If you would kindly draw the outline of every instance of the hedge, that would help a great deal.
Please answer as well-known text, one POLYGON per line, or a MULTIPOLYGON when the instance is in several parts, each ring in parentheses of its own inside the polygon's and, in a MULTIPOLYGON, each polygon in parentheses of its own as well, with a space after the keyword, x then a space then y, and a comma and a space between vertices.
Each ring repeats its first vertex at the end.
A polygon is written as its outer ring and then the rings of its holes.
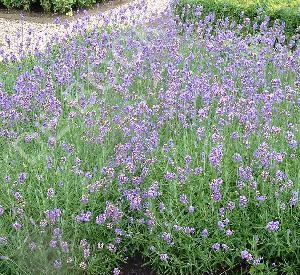
POLYGON ((81 8, 90 6, 96 3, 97 2, 104 2, 104 0, 0 0, 0 4, 9 9, 13 8, 16 9, 20 9, 29 10, 34 6, 38 6, 42 7, 45 12, 49 12, 51 11, 64 13, 69 11, 75 8, 81 8))
POLYGON ((270 23, 272 23, 277 19, 285 22, 286 33, 289 35, 295 34, 296 31, 299 31, 300 21, 300 0, 179 0, 175 1, 175 12, 179 15, 182 20, 193 19, 197 18, 197 7, 202 6, 203 9, 201 14, 204 15, 214 12, 217 18, 229 17, 240 23, 242 19, 241 14, 244 14, 244 18, 247 17, 253 21, 257 21, 260 15, 267 15, 270 19, 270 23))

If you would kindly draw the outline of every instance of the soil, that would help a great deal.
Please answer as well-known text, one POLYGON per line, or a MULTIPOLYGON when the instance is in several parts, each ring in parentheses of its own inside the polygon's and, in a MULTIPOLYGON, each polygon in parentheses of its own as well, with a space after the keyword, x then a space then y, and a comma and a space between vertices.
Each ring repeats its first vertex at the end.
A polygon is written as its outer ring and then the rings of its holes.
MULTIPOLYGON (((157 273, 150 267, 152 266, 145 266, 145 262, 140 254, 137 254, 132 257, 121 267, 121 271, 120 275, 157 275, 157 273)), ((228 269, 223 266, 219 266, 215 272, 209 273, 202 273, 202 274, 203 275, 236 275, 238 274, 249 275, 249 268, 247 264, 243 262, 244 263, 241 263, 237 264, 235 268, 229 271, 228 269)), ((201 274, 193 274, 194 275, 201 275, 201 274)))
POLYGON ((141 256, 142 255, 134 255, 133 257, 129 259, 127 263, 121 268, 121 275, 156 275, 155 271, 154 271, 150 268, 152 267, 144 266, 144 262, 141 256))

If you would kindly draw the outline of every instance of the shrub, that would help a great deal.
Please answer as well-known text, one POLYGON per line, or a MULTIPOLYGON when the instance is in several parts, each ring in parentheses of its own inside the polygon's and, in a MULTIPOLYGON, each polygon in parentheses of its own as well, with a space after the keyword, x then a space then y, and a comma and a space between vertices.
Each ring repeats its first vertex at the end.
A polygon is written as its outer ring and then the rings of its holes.
POLYGON ((286 28, 286 33, 290 35, 294 34, 300 24, 300 0, 180 0, 176 2, 175 10, 182 20, 193 19, 197 17, 197 7, 202 6, 202 15, 206 15, 210 13, 214 12, 217 18, 229 17, 239 22, 240 23, 246 17, 253 21, 262 22, 264 15, 269 16, 271 24, 277 19, 285 22, 286 28), (244 16, 240 15, 244 14, 244 16))
POLYGON ((10 8, 25 8, 23 9, 28 10, 32 4, 36 2, 35 0, 1 0, 0 3, 4 5, 5 7, 10 8))
POLYGON ((61 12, 63 13, 71 10, 75 8, 89 7, 97 2, 102 2, 105 0, 0 0, 0 4, 2 4, 6 7, 10 9, 11 8, 15 8, 19 9, 30 10, 33 5, 38 5, 42 7, 44 11, 48 12, 52 11, 57 12, 61 12))

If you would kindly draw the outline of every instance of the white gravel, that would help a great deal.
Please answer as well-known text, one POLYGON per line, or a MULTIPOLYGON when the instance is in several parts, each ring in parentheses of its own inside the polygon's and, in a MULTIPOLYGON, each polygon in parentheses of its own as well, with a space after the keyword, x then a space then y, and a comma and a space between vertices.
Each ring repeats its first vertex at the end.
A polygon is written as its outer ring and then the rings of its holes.
MULTIPOLYGON (((46 44, 54 38, 58 39, 68 33, 72 34, 74 25, 82 23, 82 21, 87 19, 82 16, 73 21, 71 16, 67 24, 44 23, 39 23, 25 17, 23 20, 0 18, 0 61, 5 57, 10 58, 14 56, 18 57, 22 55, 34 52, 35 48, 42 50, 45 49, 46 44)), ((89 15, 88 23, 90 26, 97 25, 101 26, 104 19, 113 20, 109 22, 121 24, 131 24, 133 20, 140 22, 149 22, 150 19, 159 18, 170 7, 170 0, 134 0, 128 3, 118 6, 110 6, 107 4, 99 8, 98 14, 93 14, 89 15)))

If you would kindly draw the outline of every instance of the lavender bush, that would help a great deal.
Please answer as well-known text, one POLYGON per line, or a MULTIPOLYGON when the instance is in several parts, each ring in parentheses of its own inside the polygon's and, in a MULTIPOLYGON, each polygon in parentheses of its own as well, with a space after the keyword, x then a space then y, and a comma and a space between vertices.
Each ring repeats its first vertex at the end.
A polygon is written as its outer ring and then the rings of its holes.
POLYGON ((184 24, 176 28, 170 14, 158 25, 163 28, 142 27, 137 25, 117 28, 108 18, 104 26, 93 29, 78 27, 77 35, 66 37, 58 44, 48 45, 46 53, 36 52, 31 56, 12 63, 13 56, 5 55, 0 74, 0 142, 1 146, 0 163, 0 270, 2 274, 120 274, 122 262, 138 250, 160 274, 242 273, 248 271, 252 274, 297 274, 300 268, 299 194, 300 178, 299 144, 300 90, 300 45, 295 39, 286 45, 282 26, 268 27, 267 21, 260 26, 261 32, 242 38, 243 26, 236 27, 225 20, 216 22, 212 14, 207 16, 196 25, 184 24), (211 24, 217 25, 217 31, 212 31, 211 24), (177 33, 183 29, 183 36, 177 33))
MULTIPOLYGON (((176 4, 175 6, 176 12, 181 18, 182 20, 191 19, 196 21, 199 14, 199 12, 206 15, 213 12, 217 18, 223 18, 228 17, 237 21, 239 24, 250 19, 260 25, 266 15, 269 17, 270 25, 275 21, 280 20, 285 23, 285 33, 290 36, 294 35, 298 32, 299 35, 300 17, 300 0, 265 0, 261 1, 253 0, 181 0, 175 0, 176 4)), ((255 31, 250 28, 246 31, 255 31)))

